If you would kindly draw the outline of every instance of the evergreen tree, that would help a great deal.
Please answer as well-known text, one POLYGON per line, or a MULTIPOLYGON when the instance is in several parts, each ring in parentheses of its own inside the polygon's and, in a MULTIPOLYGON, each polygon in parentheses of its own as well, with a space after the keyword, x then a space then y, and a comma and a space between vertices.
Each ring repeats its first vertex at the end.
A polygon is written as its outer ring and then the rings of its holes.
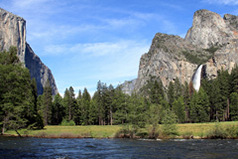
POLYGON ((152 127, 150 134, 149 133, 150 138, 155 138, 160 134, 156 134, 156 130, 158 126, 158 124, 162 122, 163 115, 163 111, 167 109, 162 109, 164 108, 160 105, 152 104, 148 107, 150 108, 146 111, 147 123, 153 126, 152 127))
POLYGON ((179 98, 175 100, 172 104, 172 108, 174 112, 177 116, 178 118, 178 122, 182 123, 185 122, 185 106, 184 101, 182 96, 179 97, 179 98))
POLYGON ((2 133, 3 135, 6 129, 13 129, 20 135, 17 130, 26 126, 28 122, 29 118, 25 118, 30 116, 33 112, 34 108, 33 104, 31 102, 32 96, 30 75, 28 70, 21 65, 17 56, 17 49, 14 47, 10 47, 9 52, 4 51, 3 53, 0 53, 0 109, 1 111, 0 116, 1 122, 0 120, 0 125, 2 128, 2 133))
POLYGON ((65 115, 65 110, 63 104, 63 100, 61 96, 59 95, 61 94, 56 94, 54 98, 54 100, 52 106, 52 115, 51 124, 56 125, 60 124, 62 122, 63 118, 65 115))
POLYGON ((63 102, 66 112, 66 116, 65 117, 67 121, 69 121, 73 120, 74 116, 74 113, 76 102, 74 91, 73 87, 69 87, 71 88, 65 90, 63 102))
POLYGON ((233 68, 231 72, 230 78, 231 84, 231 93, 234 92, 238 93, 238 66, 236 65, 237 66, 233 68))
POLYGON ((99 123, 97 124, 102 125, 106 124, 105 123, 105 113, 103 97, 103 84, 100 80, 97 85, 97 90, 95 94, 94 95, 94 100, 96 100, 96 102, 98 110, 97 109, 98 115, 98 121, 99 123))
POLYGON ((164 93, 162 81, 159 79, 154 78, 156 77, 151 77, 150 80, 148 80, 146 85, 142 87, 141 91, 143 96, 147 99, 149 103, 154 104, 161 104, 161 102, 164 98, 164 93))
POLYGON ((174 92, 175 90, 174 95, 175 95, 174 98, 177 99, 182 95, 182 85, 179 80, 177 76, 174 83, 174 92))
POLYGON ((113 110, 115 111, 114 116, 114 124, 123 124, 127 122, 128 121, 128 117, 129 107, 128 109, 129 96, 123 93, 121 87, 117 87, 115 90, 115 93, 113 101, 113 105, 115 109, 113 110))
POLYGON ((47 80, 47 81, 44 88, 43 92, 42 101, 42 106, 41 110, 42 108, 43 117, 44 125, 47 125, 51 123, 52 109, 52 88, 51 88, 49 80, 47 80))
POLYGON ((198 93, 195 92, 191 100, 190 107, 190 117, 192 122, 205 122, 209 121, 209 111, 210 113, 209 101, 208 97, 205 91, 201 88, 200 89, 198 93))
POLYGON ((79 90, 77 99, 76 100, 75 108, 74 115, 74 119, 73 119, 76 125, 80 125, 81 124, 80 120, 81 114, 82 100, 82 94, 81 90, 79 90))
POLYGON ((237 121, 238 119, 238 93, 237 92, 233 92, 230 96, 231 96, 230 99, 231 97, 230 110, 231 120, 233 121, 237 121))
POLYGON ((174 86, 173 82, 170 81, 169 83, 167 97, 168 95, 168 100, 170 105, 172 106, 173 101, 174 103, 175 97, 175 93, 174 86))
POLYGON ((82 98, 81 109, 81 124, 84 125, 88 125, 89 123, 89 121, 91 117, 89 115, 90 105, 91 97, 86 88, 85 88, 83 92, 82 98))
POLYGON ((218 121, 221 120, 223 111, 222 112, 221 97, 219 83, 217 79, 213 79, 215 80, 211 80, 208 82, 207 91, 209 96, 210 106, 210 121, 216 121, 214 120, 218 121))
POLYGON ((231 91, 229 90, 231 90, 230 85, 230 77, 227 69, 225 72, 223 69, 220 71, 218 71, 218 75, 217 79, 219 83, 220 93, 221 112, 220 112, 222 116, 222 120, 224 121, 229 119, 229 96, 231 91))

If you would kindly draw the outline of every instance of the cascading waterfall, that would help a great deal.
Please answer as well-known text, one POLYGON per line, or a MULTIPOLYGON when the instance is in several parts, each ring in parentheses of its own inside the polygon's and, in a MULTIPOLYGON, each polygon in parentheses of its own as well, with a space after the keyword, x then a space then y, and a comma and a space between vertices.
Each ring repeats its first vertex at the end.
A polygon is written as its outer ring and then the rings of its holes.
POLYGON ((194 75, 192 81, 194 90, 195 89, 198 93, 201 83, 201 74, 203 65, 200 65, 196 71, 194 75))

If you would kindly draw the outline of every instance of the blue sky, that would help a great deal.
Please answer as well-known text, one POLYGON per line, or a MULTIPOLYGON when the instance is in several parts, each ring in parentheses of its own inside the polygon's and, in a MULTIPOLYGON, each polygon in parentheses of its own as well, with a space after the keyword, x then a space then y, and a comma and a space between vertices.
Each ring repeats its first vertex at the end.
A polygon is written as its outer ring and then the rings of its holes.
POLYGON ((0 0, 0 7, 24 18, 27 22, 27 41, 31 46, 34 51, 51 70, 54 76, 59 92, 64 95, 64 90, 72 85, 77 95, 79 89, 83 90, 86 87, 92 95, 96 89, 97 82, 100 80, 108 84, 112 84, 116 86, 126 80, 131 80, 137 77, 139 66, 139 61, 142 54, 148 52, 153 37, 158 32, 178 35, 184 37, 187 31, 192 25, 192 19, 195 11, 201 9, 207 9, 217 13, 222 16, 226 13, 238 15, 238 0, 146 0, 0 0))

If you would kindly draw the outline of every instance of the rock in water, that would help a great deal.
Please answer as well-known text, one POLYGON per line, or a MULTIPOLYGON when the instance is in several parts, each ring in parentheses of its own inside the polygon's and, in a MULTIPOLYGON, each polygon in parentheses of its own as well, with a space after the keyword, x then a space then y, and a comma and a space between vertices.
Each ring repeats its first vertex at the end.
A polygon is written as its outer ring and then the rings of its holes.
POLYGON ((43 88, 47 81, 48 80, 49 80, 52 88, 52 94, 54 95, 58 93, 57 86, 56 86, 54 78, 49 68, 43 64, 39 57, 37 56, 26 41, 26 21, 22 18, 0 8, 0 51, 7 50, 8 50, 10 46, 16 46, 18 50, 17 54, 21 62, 25 64, 25 66, 29 69, 31 77, 31 78, 35 78, 37 83, 38 94, 42 94, 43 92, 43 88))

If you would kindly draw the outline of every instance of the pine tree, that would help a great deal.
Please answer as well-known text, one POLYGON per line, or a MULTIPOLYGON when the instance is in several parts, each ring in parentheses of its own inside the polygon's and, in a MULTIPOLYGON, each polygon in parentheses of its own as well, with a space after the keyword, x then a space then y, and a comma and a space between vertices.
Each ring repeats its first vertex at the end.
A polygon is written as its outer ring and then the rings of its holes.
POLYGON ((144 97, 148 100, 149 103, 154 104, 161 104, 161 102, 164 98, 165 97, 164 94, 163 85, 161 80, 159 79, 154 78, 156 77, 150 77, 150 79, 148 80, 146 85, 142 87, 140 91, 144 97))
POLYGON ((76 102, 74 91, 73 87, 71 86, 70 88, 65 90, 63 102, 64 108, 65 106, 66 114, 65 118, 68 122, 69 121, 73 120, 74 116, 74 113, 76 102))
POLYGON ((82 100, 82 94, 81 90, 79 90, 78 95, 76 101, 74 114, 74 118, 73 119, 76 125, 80 125, 81 124, 80 121, 81 114, 82 100))
POLYGON ((231 120, 233 121, 237 121, 238 119, 238 93, 237 92, 233 92, 230 96, 231 100, 230 106, 230 110, 231 120))
POLYGON ((221 98, 221 102, 220 100, 221 106, 222 120, 224 121, 229 119, 229 96, 231 91, 229 90, 231 89, 230 86, 230 77, 227 69, 225 72, 223 69, 220 71, 218 71, 218 75, 217 79, 219 83, 220 92, 221 98))
POLYGON ((129 96, 123 93, 121 88, 120 86, 115 89, 115 93, 113 101, 113 105, 115 109, 114 112, 115 110, 114 117, 114 124, 123 124, 127 122, 128 121, 128 117, 129 107, 128 109, 129 96))
POLYGON ((230 78, 231 84, 231 93, 234 92, 238 93, 238 65, 235 65, 237 66, 233 68, 231 72, 230 78))
POLYGON ((63 104, 63 98, 59 95, 61 94, 56 94, 54 98, 54 100, 52 104, 52 113, 51 124, 56 125, 60 124, 62 121, 65 115, 65 110, 63 104))
POLYGON ((86 88, 85 88, 83 92, 82 98, 81 109, 81 124, 84 125, 88 125, 89 123, 90 116, 89 115, 90 105, 91 97, 86 88))
POLYGON ((193 94, 190 105, 190 117, 192 122, 205 122, 209 121, 209 111, 210 113, 209 101, 208 97, 206 93, 203 89, 204 88, 200 88, 199 92, 198 93, 196 92, 193 94))
POLYGON ((0 122, 2 129, 2 134, 4 134, 6 128, 9 129, 13 129, 20 135, 18 132, 18 129, 27 126, 28 121, 29 117, 32 112, 33 108, 33 104, 31 102, 32 96, 30 75, 28 70, 21 65, 17 56, 17 49, 14 47, 10 47, 9 52, 4 51, 3 53, 0 53, 0 111, 1 109, 0 117, 1 121, 0 122))
POLYGON ((167 97, 168 95, 168 100, 170 105, 172 106, 173 101, 174 103, 175 97, 175 93, 174 86, 173 82, 170 81, 169 83, 167 97))
POLYGON ((177 116, 178 118, 178 122, 182 123, 185 122, 185 106, 184 101, 182 96, 179 97, 179 98, 175 100, 172 104, 172 109, 177 116))
POLYGON ((44 125, 47 125, 51 123, 52 109, 52 88, 51 88, 49 80, 47 80, 47 81, 44 88, 43 93, 42 102, 42 106, 41 110, 42 108, 43 117, 44 125))

